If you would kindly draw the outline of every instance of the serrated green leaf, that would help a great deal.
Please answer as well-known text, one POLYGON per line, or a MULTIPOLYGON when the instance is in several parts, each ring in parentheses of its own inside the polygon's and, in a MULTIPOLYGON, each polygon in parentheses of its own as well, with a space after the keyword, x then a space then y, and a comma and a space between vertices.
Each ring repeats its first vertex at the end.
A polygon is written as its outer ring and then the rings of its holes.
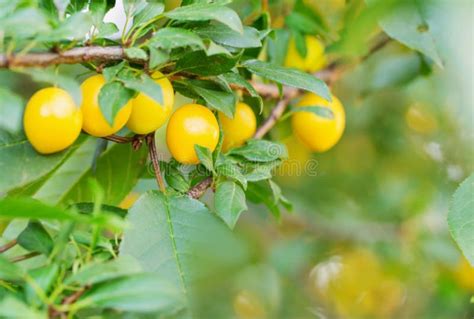
POLYGON ((142 60, 147 60, 148 58, 148 54, 142 49, 134 47, 130 47, 132 48, 126 48, 124 49, 125 55, 129 58, 133 60, 135 59, 142 60))
POLYGON ((248 81, 239 74, 237 73, 232 72, 228 72, 219 76, 219 78, 224 79, 227 83, 231 83, 236 84, 244 88, 249 92, 250 96, 255 98, 258 100, 260 111, 261 114, 263 110, 263 100, 259 93, 256 90, 248 81))
POLYGON ((163 50, 158 50, 150 46, 149 48, 150 54, 149 65, 150 69, 153 69, 169 61, 170 57, 168 53, 161 51, 163 50))
POLYGON ((263 140, 257 140, 253 139, 248 141, 246 145, 236 148, 232 149, 229 153, 231 155, 244 157, 246 159, 253 162, 271 162, 288 156, 287 151, 285 146, 279 143, 263 140))
POLYGON ((205 27, 197 29, 196 32, 202 37, 206 37, 212 40, 217 43, 227 46, 238 48, 256 48, 262 46, 259 35, 258 30, 250 27, 244 26, 244 32, 242 33, 237 32, 227 27, 220 25, 215 24, 211 24, 205 27))
POLYGON ((211 172, 214 172, 214 167, 212 153, 207 147, 203 147, 199 145, 195 144, 197 145, 194 145, 195 151, 202 165, 211 172))
POLYGON ((212 90, 193 84, 198 82, 192 82, 188 81, 186 83, 191 90, 204 99, 207 105, 212 108, 216 110, 224 113, 227 117, 232 118, 234 114, 236 102, 234 94, 230 92, 219 91, 215 90, 212 90))
POLYGON ((277 66, 269 63, 256 60, 249 60, 242 63, 242 66, 246 68, 251 72, 257 75, 274 81, 281 84, 309 91, 314 93, 331 102, 331 94, 325 82, 319 79, 314 76, 298 70, 294 69, 277 66))
MULTIPOLYGON (((174 287, 178 287, 183 300, 187 299, 192 292, 194 285, 211 276, 216 280, 216 270, 223 271, 239 266, 246 257, 246 252, 227 227, 200 202, 185 196, 173 196, 167 197, 161 193, 155 192, 149 192, 142 196, 129 211, 128 220, 131 225, 125 232, 120 249, 120 255, 131 255, 137 258, 145 271, 149 271, 158 274, 170 280, 174 287)), ((190 312, 189 308, 183 316, 189 318, 190 312)))
POLYGON ((333 111, 329 108, 324 106, 299 106, 297 107, 292 107, 290 112, 292 113, 305 112, 313 113, 314 114, 327 119, 334 119, 334 115, 333 111))
POLYGON ((161 105, 164 105, 162 87, 153 79, 147 74, 143 73, 138 76, 132 76, 134 77, 126 76, 122 76, 122 71, 118 76, 120 81, 123 82, 125 87, 142 93, 148 96, 153 99, 161 105))
POLYGON ((117 81, 113 81, 105 84, 101 89, 98 98, 99 105, 102 113, 107 122, 112 126, 115 118, 118 112, 128 103, 130 99, 134 97, 135 91, 127 88, 121 83, 117 81))
POLYGON ((223 219, 229 227, 229 228, 233 229, 240 216, 240 214, 248 209, 246 203, 245 198, 245 194, 241 187, 233 182, 227 181, 217 185, 217 187, 214 199, 214 204, 216 211, 217 215, 223 219))
POLYGON ((170 27, 159 29, 150 39, 148 45, 154 48, 160 48, 165 50, 169 50, 174 49, 180 47, 194 47, 198 48, 205 49, 204 43, 200 37, 193 32, 186 29, 170 27))
POLYGON ((224 176, 232 179, 239 183, 245 190, 247 187, 247 180, 237 165, 233 164, 229 161, 225 161, 227 162, 222 163, 216 167, 217 174, 220 176, 224 176))
POLYGON ((183 71, 204 76, 208 76, 219 75, 228 72, 236 66, 239 56, 230 56, 226 54, 220 54, 208 56, 205 51, 194 51, 196 52, 191 52, 185 55, 178 61, 176 66, 177 70, 183 71))
POLYGON ((469 262, 474 268, 474 186, 474 174, 471 174, 459 187, 454 194, 448 214, 448 223, 451 234, 454 239, 469 262))
POLYGON ((136 27, 143 25, 145 25, 162 14, 165 8, 164 4, 156 2, 157 3, 147 3, 140 12, 137 13, 134 17, 133 26, 136 27))
POLYGON ((12 296, 8 295, 0 301, 0 309, 2 309, 2 317, 8 319, 20 318, 37 319, 47 319, 47 312, 41 312, 38 310, 33 309, 26 304, 20 300, 12 296))
POLYGON ((93 24, 93 20, 90 14, 83 12, 77 12, 69 17, 58 27, 53 30, 47 34, 44 34, 38 37, 38 41, 48 41, 55 42, 63 40, 78 40, 83 39, 90 30, 93 24))
POLYGON ((220 4, 211 4, 197 3, 199 4, 194 4, 177 8, 164 14, 171 19, 181 21, 201 21, 214 20, 223 23, 233 30, 243 34, 243 27, 240 19, 236 12, 229 8, 220 4))
POLYGON ((39 82, 45 82, 61 88, 67 91, 73 98, 77 106, 81 105, 82 97, 80 86, 78 82, 73 78, 69 76, 58 74, 57 69, 51 68, 44 69, 38 68, 28 68, 15 71, 26 74, 30 76, 34 81, 39 82))

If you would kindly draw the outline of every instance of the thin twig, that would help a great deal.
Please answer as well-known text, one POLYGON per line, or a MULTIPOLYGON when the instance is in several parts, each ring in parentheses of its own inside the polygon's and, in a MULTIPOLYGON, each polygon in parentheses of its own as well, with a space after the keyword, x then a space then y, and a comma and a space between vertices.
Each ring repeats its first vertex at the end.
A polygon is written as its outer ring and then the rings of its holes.
POLYGON ((116 143, 123 143, 123 144, 132 142, 133 140, 133 138, 119 136, 117 135, 111 135, 103 137, 103 139, 115 142, 116 143))
POLYGON ((257 130, 254 136, 254 138, 259 139, 263 138, 273 127, 277 122, 280 117, 282 116, 286 109, 291 99, 289 98, 284 98, 278 102, 275 108, 273 108, 269 116, 257 130))
POLYGON ((17 244, 17 240, 15 239, 14 239, 2 246, 0 246, 0 253, 3 253, 7 251, 13 247, 17 244))
POLYGON ((166 193, 166 189, 161 172, 155 143, 154 132, 146 137, 149 150, 150 159, 151 159, 154 169, 156 180, 158 185, 161 192, 166 193))
POLYGON ((18 262, 35 257, 41 254, 38 252, 33 252, 23 255, 17 256, 11 259, 10 262, 14 262, 12 263, 18 262))
POLYGON ((195 199, 199 199, 206 191, 212 184, 213 180, 212 177, 207 177, 207 178, 203 180, 197 184, 187 192, 187 195, 195 199))

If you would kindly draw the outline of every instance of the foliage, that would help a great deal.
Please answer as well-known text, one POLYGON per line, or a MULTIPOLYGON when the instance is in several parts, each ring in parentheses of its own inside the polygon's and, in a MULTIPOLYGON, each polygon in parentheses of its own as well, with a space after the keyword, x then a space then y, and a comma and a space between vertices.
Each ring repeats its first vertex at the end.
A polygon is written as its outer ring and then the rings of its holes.
MULTIPOLYGON (((453 59, 443 34, 445 5, 437 1, 321 1, 185 0, 181 1, 109 0, 86 1, 14 0, 0 2, 0 68, 0 148, 0 318, 19 318, 301 318, 326 317, 357 318, 434 318, 472 316, 473 311, 466 308, 473 292, 464 281, 470 270, 451 244, 443 214, 456 185, 474 168, 469 138, 445 100, 452 83, 444 78, 460 66, 449 64, 453 59), (82 98, 79 82, 87 75, 102 73, 106 81, 97 98, 105 120, 110 124, 121 109, 140 92, 163 105, 164 93, 151 76, 158 70, 172 82, 178 106, 193 101, 232 118, 238 101, 249 103, 257 117, 258 133, 244 144, 226 152, 222 151, 222 133, 216 150, 194 145, 200 164, 186 166, 167 156, 163 128, 147 136, 133 135, 127 128, 102 140, 83 133, 66 151, 40 156, 27 141, 21 122, 26 100, 38 89, 48 84, 66 89, 79 106, 82 98), (338 146, 327 153, 314 155, 292 138, 289 118, 300 111, 330 121, 335 115, 323 106, 292 107, 306 91, 330 100, 335 91, 347 109, 347 130, 338 146), (309 53, 304 37, 315 36, 325 44, 328 64, 315 75, 284 66, 289 43, 294 43, 301 58, 309 53), (107 18, 122 7, 125 26, 107 18), (443 228, 436 224, 441 214, 443 228)), ((448 217, 449 230, 470 264, 474 265, 472 175, 455 191, 448 217)))

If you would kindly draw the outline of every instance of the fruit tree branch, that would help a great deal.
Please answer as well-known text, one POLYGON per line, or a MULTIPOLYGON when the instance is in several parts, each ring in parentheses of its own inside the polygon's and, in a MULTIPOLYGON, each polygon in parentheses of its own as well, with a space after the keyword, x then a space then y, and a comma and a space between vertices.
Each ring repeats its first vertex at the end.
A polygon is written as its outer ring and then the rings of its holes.
POLYGON ((124 48, 117 46, 110 46, 106 47, 98 46, 89 46, 87 47, 79 47, 61 52, 47 52, 37 53, 15 54, 8 55, 4 54, 0 54, 0 68, 29 67, 45 67, 50 65, 65 64, 72 64, 88 62, 102 62, 122 60, 126 59, 134 62, 143 63, 147 61, 135 58, 129 58, 126 54, 124 48))
POLYGON ((15 239, 14 239, 2 246, 0 246, 0 253, 1 253, 5 252, 13 247, 17 244, 17 240, 15 239))

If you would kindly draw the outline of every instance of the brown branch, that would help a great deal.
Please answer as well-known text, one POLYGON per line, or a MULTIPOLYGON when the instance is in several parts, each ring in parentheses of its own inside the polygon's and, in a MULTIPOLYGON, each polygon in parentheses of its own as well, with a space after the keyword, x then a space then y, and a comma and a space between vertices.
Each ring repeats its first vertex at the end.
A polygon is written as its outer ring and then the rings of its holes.
POLYGON ((0 246, 0 253, 6 252, 7 251, 13 247, 17 244, 17 240, 15 239, 14 239, 2 246, 0 246))
POLYGON ((123 48, 119 46, 110 46, 106 47, 98 46, 90 46, 88 47, 79 47, 61 52, 49 52, 5 55, 5 54, 0 55, 0 68, 29 67, 45 67, 50 65, 65 64, 72 64, 88 62, 104 62, 121 60, 125 59, 137 63, 142 63, 146 62, 145 60, 127 57, 123 48))
POLYGON ((154 133, 152 133, 146 137, 148 148, 149 146, 149 153, 154 169, 155 177, 160 190, 164 193, 166 192, 166 188, 164 183, 159 164, 155 142, 154 133))
POLYGON ((17 256, 11 259, 10 262, 18 262, 35 257, 41 254, 38 252, 33 252, 23 255, 17 256))
POLYGON ((187 195, 195 199, 199 199, 205 193, 208 188, 212 185, 213 179, 212 177, 207 177, 207 178, 203 180, 190 189, 187 193, 187 195))
POLYGON ((280 117, 282 116, 288 105, 290 100, 292 99, 289 98, 285 98, 278 102, 278 103, 275 108, 273 108, 269 116, 256 131, 254 138, 259 139, 263 138, 273 127, 277 122, 280 117))

